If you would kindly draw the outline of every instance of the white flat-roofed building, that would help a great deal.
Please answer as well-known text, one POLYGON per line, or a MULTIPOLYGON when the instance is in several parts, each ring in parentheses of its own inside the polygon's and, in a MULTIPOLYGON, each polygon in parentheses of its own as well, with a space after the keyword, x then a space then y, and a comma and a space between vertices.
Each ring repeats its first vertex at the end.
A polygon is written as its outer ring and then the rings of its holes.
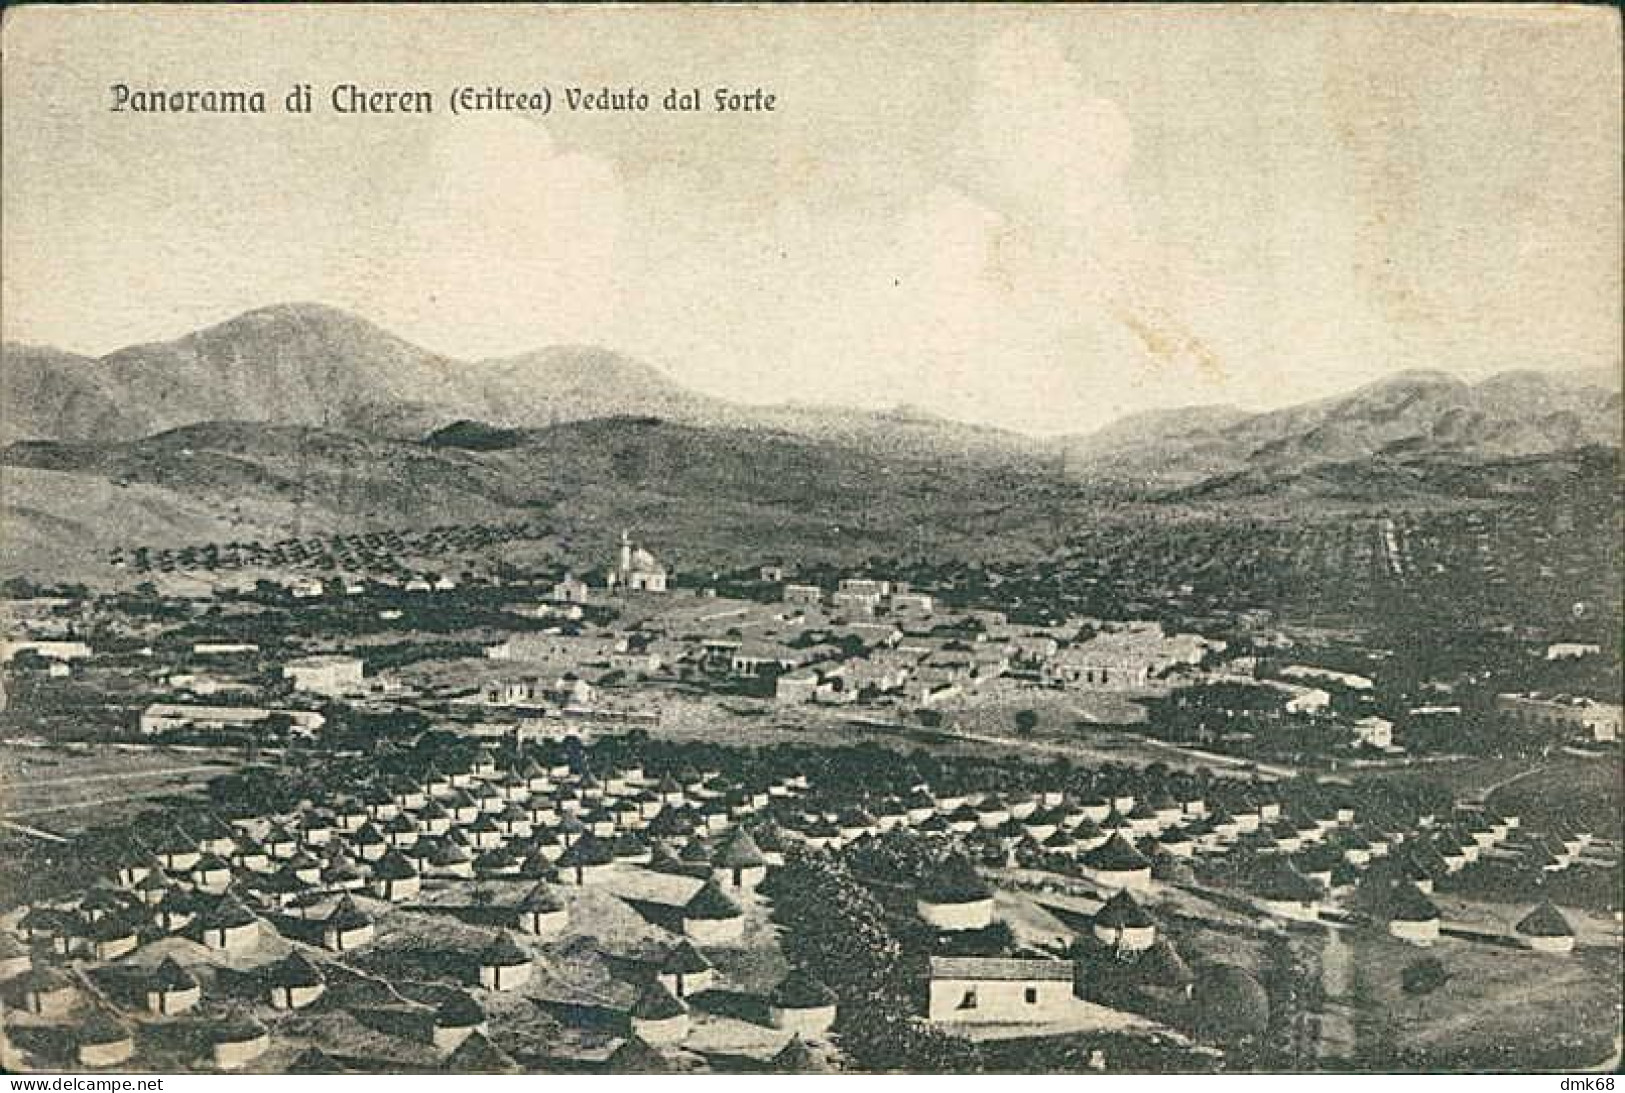
POLYGON ((937 957, 929 958, 927 1018, 936 1022, 998 1024, 1041 1024, 1063 1018, 1073 1006, 1075 967, 1071 961, 1004 957, 937 957))
POLYGON ((1025 663, 1041 663, 1056 655, 1059 651, 1059 643, 1055 637, 1043 634, 1021 635, 1013 638, 1010 645, 1012 656, 1018 661, 1025 663))
POLYGON ((1497 694, 1495 705, 1497 711, 1527 726, 1572 732, 1581 732, 1598 742, 1619 740, 1621 733, 1622 707, 1617 704, 1603 703, 1589 698, 1564 695, 1529 694, 1497 694))
POLYGON ((252 643, 220 641, 216 642, 195 642, 192 649, 193 655, 204 656, 230 656, 253 655, 259 653, 259 645, 252 643))
POLYGON ((210 728, 214 729, 245 728, 260 725, 277 715, 287 717, 297 730, 312 734, 326 723, 321 713, 299 710, 275 710, 257 707, 191 705, 156 703, 146 708, 140 716, 139 729, 143 735, 153 735, 186 728, 210 728))
POLYGON ((816 605, 822 602, 823 592, 819 586, 809 584, 789 583, 784 586, 781 595, 782 602, 789 604, 810 605, 816 605))
POLYGON ((555 603, 576 604, 586 604, 590 598, 590 588, 585 581, 579 579, 568 573, 564 579, 554 585, 551 594, 551 598, 555 603))
POLYGON ((92 651, 86 642, 72 640, 20 639, 6 641, 0 644, 0 661, 8 662, 20 653, 31 652, 42 658, 64 661, 89 658, 92 651))
POLYGON ((365 685, 363 680, 364 664, 361 658, 343 654, 323 654, 291 660, 283 668, 283 676, 291 681, 295 689, 334 697, 363 690, 365 685))
POLYGON ((898 611, 924 615, 933 613, 935 605, 934 597, 927 593, 913 592, 894 592, 890 600, 892 608, 898 611))
POLYGON ((573 635, 556 631, 534 633, 515 633, 499 643, 485 648, 486 659, 530 661, 555 661, 578 664, 607 661, 610 655, 625 648, 622 639, 607 634, 573 635))
POLYGON ((1576 659, 1600 653, 1600 645, 1593 643, 1566 641, 1550 643, 1545 650, 1545 659, 1549 661, 1567 659, 1576 659))
POLYGON ((842 589, 833 593, 830 599, 831 609, 837 612, 855 613, 867 615, 876 613, 884 597, 877 593, 846 590, 842 589))
POLYGON ((1350 673, 1308 665, 1294 664, 1281 669, 1280 674, 1289 679, 1319 684, 1335 684, 1351 690, 1368 691, 1374 689, 1374 683, 1370 678, 1350 673))
POLYGON ((790 671, 824 655, 827 650, 819 647, 796 648, 775 642, 752 639, 745 641, 731 651, 729 659, 730 669, 735 675, 756 676, 767 670, 790 671))
POLYGON ((866 578, 847 578, 839 581, 837 592, 865 596, 872 596, 882 598, 892 594, 892 585, 890 581, 866 578))
POLYGON ((1387 751, 1393 747, 1393 722, 1377 716, 1367 716, 1356 720, 1352 726, 1359 742, 1369 747, 1387 751))
POLYGON ((1104 690, 1133 690, 1147 687, 1153 679, 1176 665, 1196 665, 1210 651, 1222 651, 1226 645, 1194 634, 1165 634, 1160 625, 1154 622, 1120 624, 1086 641, 1063 649, 1043 665, 1043 675, 1048 682, 1104 690))
POLYGON ((616 567, 607 574, 608 585, 630 592, 648 592, 663 593, 668 590, 669 570, 651 551, 631 539, 629 532, 622 530, 616 567))

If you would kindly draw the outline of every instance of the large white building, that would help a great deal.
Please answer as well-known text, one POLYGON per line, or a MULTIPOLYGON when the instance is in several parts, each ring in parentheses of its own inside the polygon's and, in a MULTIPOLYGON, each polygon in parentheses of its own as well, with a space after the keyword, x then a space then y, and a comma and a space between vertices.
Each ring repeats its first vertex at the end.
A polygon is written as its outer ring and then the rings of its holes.
POLYGON ((1125 624, 1101 633, 1085 642, 1065 648, 1044 663, 1042 672, 1046 682, 1101 690, 1134 690, 1148 687, 1154 679, 1175 665, 1196 665, 1210 651, 1222 651, 1225 643, 1209 640, 1194 634, 1166 634, 1160 625, 1154 622, 1125 624))
POLYGON ((298 710, 275 710, 251 707, 188 705, 157 703, 146 708, 140 716, 139 729, 143 735, 153 735, 178 729, 195 728, 226 729, 260 726, 276 715, 286 716, 298 732, 313 733, 325 723, 325 718, 317 712, 298 710))

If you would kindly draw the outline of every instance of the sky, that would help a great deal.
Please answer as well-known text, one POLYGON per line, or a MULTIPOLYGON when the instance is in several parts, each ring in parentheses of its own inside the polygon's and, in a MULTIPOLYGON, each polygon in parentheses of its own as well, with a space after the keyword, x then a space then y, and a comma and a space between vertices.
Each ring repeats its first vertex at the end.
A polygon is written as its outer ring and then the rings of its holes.
POLYGON ((307 299, 349 309, 418 344, 463 360, 512 355, 554 344, 599 344, 647 361, 688 387, 738 401, 900 406, 1040 434, 1088 431, 1130 412, 1217 401, 1260 409, 1335 394, 1401 369, 1443 369, 1470 379, 1513 368, 1619 370, 1621 337, 1621 88, 1618 16, 1602 7, 1246 7, 434 8, 9 8, 2 35, 0 322, 5 338, 98 355, 129 344, 173 338, 255 307, 307 299), (433 90, 433 116, 133 114, 112 112, 110 88, 262 88, 276 106, 294 83, 433 90), (659 101, 670 87, 769 89, 778 99, 772 114, 449 114, 452 86, 631 86, 659 101))

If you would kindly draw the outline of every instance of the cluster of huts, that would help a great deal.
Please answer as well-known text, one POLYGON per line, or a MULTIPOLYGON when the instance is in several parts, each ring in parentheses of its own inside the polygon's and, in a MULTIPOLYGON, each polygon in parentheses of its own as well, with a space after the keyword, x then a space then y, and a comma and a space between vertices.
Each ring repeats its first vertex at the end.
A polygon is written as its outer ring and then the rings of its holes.
MULTIPOLYGON (((1353 800, 1333 792, 1281 793, 1278 785, 1255 783, 1219 786, 1212 800, 1186 783, 1183 794, 1166 785, 1119 786, 1086 792, 949 790, 934 792, 922 785, 901 793, 837 807, 823 793, 797 802, 803 811, 780 821, 781 831, 812 846, 837 847, 897 828, 956 837, 985 860, 1080 877, 1107 893, 1146 892, 1161 882, 1194 884, 1194 867, 1232 860, 1236 879, 1263 915, 1312 922, 1352 905, 1397 938, 1424 946, 1440 937, 1441 912, 1430 897, 1435 882, 1482 860, 1510 860, 1547 869, 1560 868, 1589 845, 1589 833, 1571 829, 1543 836, 1520 831, 1520 817, 1485 807, 1461 808, 1448 815, 1360 817, 1353 800), (1560 849, 1549 857, 1542 853, 1553 840, 1560 849)), ((985 928, 992 921, 992 894, 977 878, 955 872, 933 878, 918 893, 920 918, 942 931, 985 928)), ((1533 950, 1559 953, 1573 946, 1573 929, 1549 900, 1515 926, 1514 937, 1533 950)), ((1122 901, 1113 895, 1110 914, 1124 914, 1122 901)))
MULTIPOLYGON (((428 888, 496 880, 528 883, 523 896, 501 907, 502 929, 479 954, 471 989, 508 992, 528 983, 534 962, 515 936, 547 937, 565 929, 569 912, 557 889, 598 884, 628 866, 702 880, 680 911, 680 935, 627 1011, 629 1054, 682 1042, 690 1032, 690 999, 716 984, 706 948, 741 943, 746 918, 742 905, 791 846, 836 849, 898 829, 949 836, 982 860, 1083 877, 1107 895, 1091 926, 1094 943, 1179 971, 1180 961, 1134 893, 1190 880, 1194 865, 1232 857, 1249 863, 1245 885, 1261 913, 1316 920, 1341 890, 1378 893, 1373 905, 1394 937, 1425 945, 1439 936, 1439 912, 1429 897, 1433 882, 1487 854, 1580 853, 1584 835, 1559 832, 1558 850, 1537 839, 1516 840, 1519 818, 1477 809, 1445 817, 1363 818, 1334 794, 1283 794, 1276 784, 1141 778, 1137 784, 973 786, 966 777, 878 779, 881 789, 758 762, 727 771, 675 764, 652 772, 631 754, 601 763, 535 746, 501 758, 488 747, 331 778, 333 791, 284 812, 231 817, 204 812, 133 837, 108 860, 102 880, 71 902, 31 904, 0 920, 0 974, 7 1002, 42 1018, 74 1021, 81 1066, 111 1066, 129 1057, 132 1016, 105 1002, 79 967, 120 961, 155 941, 180 935, 228 960, 256 952, 272 929, 295 943, 287 956, 262 968, 265 1006, 292 1011, 315 1004, 327 989, 323 965, 372 944, 383 905, 411 905, 428 888)), ((1041 1020, 1072 988, 1071 962, 1010 957, 955 957, 930 967, 928 1016, 948 1020, 1041 1020)), ((992 925, 994 894, 974 868, 931 877, 915 893, 918 917, 945 934, 992 925)), ((795 972, 768 999, 772 1024, 807 1040, 825 1035, 835 1018, 835 999, 826 987, 795 972)), ((150 967, 141 1020, 163 1020, 209 1009, 202 981, 180 961, 168 958, 150 967)), ((246 1066, 271 1043, 265 1026, 245 1010, 210 1018, 208 1063, 223 1068, 246 1066)), ((1547 902, 1519 923, 1517 931, 1532 949, 1564 952, 1575 939, 1561 912, 1547 902)), ((436 1026, 437 1047, 492 1054, 482 1021, 436 1026)), ((470 1018, 472 999, 447 1020, 470 1018)))
MULTIPOLYGON (((354 787, 283 814, 223 818, 207 812, 133 838, 109 859, 105 877, 74 901, 20 907, 1 924, 0 975, 14 1004, 40 1018, 73 1020, 83 1066, 112 1066, 128 1058, 134 1042, 128 1035, 119 1050, 103 1036, 112 1024, 130 1031, 134 1022, 107 1003, 77 965, 116 962, 165 937, 183 937, 229 961, 259 952, 269 930, 339 960, 374 941, 378 903, 411 904, 428 888, 491 880, 532 882, 522 897, 500 908, 504 927, 478 955, 474 984, 486 991, 517 990, 532 977, 533 959, 509 934, 551 936, 565 929, 569 914, 557 887, 593 885, 624 864, 704 880, 681 908, 681 939, 628 1012, 629 1031, 646 1045, 675 1043, 687 1036, 689 997, 709 987, 717 974, 700 947, 738 944, 744 931, 742 899, 756 888, 783 852, 763 850, 742 825, 777 799, 787 799, 805 788, 805 779, 738 781, 713 770, 676 769, 655 778, 633 763, 603 774, 558 761, 544 766, 533 756, 502 764, 485 749, 466 758, 354 787)), ((321 998, 327 982, 321 965, 296 946, 286 958, 260 967, 264 1004, 279 1010, 303 1009, 321 998)), ((181 962, 168 957, 148 969, 143 1019, 158 1020, 203 1012, 204 983, 181 962)), ((824 1034, 834 1019, 833 996, 822 986, 792 975, 769 1000, 774 1025, 808 1037, 824 1034)), ((220 1041, 203 1062, 226 1068, 245 1066, 271 1043, 263 1025, 252 1039, 220 1041)), ((247 1014, 208 1022, 227 1033, 250 1024, 247 1014)), ((449 1050, 462 1046, 455 1029, 438 1039, 449 1050)))

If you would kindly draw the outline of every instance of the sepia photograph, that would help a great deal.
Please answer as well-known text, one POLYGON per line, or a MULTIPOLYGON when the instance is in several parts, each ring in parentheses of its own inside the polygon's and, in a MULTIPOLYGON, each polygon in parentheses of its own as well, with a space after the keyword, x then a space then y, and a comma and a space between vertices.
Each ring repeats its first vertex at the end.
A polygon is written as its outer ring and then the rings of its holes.
POLYGON ((0 1069, 7 1089, 166 1091, 243 1076, 337 1075, 381 1089, 396 1076, 1006 1075, 1220 1081, 1220 1076, 1548 1075, 1523 1089, 1612 1090, 1625 1020, 1625 762, 1622 758, 1622 52, 1620 11, 1589 4, 157 4, 15 4, 0 29, 0 1069))

